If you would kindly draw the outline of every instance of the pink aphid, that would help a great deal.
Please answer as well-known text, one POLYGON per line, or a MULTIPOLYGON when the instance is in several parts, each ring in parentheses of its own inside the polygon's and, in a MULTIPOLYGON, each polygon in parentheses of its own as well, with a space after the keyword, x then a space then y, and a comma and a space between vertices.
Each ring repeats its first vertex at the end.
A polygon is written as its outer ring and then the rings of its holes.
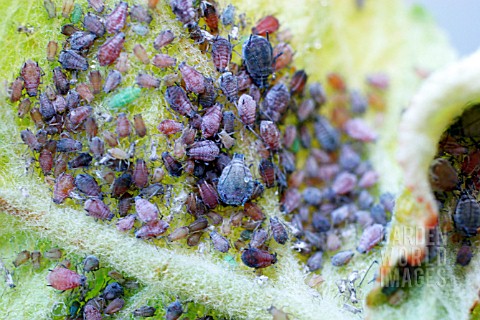
POLYGON ((359 244, 357 247, 357 251, 361 253, 365 253, 369 252, 372 248, 382 240, 384 236, 384 227, 379 224, 375 224, 365 229, 360 239, 359 244))
POLYGON ((116 225, 117 230, 121 231, 122 232, 126 232, 132 229, 134 225, 136 217, 135 215, 129 215, 124 218, 120 219, 119 219, 116 225))
POLYGON ((382 89, 383 90, 388 88, 390 83, 390 80, 387 74, 383 73, 373 73, 366 76, 366 82, 371 86, 378 89, 382 89))
POLYGON ((248 126, 252 126, 254 124, 256 117, 256 106, 257 106, 255 101, 251 96, 246 94, 242 94, 239 99, 237 107, 239 116, 244 125, 248 126))
POLYGON ((181 62, 179 66, 179 71, 181 72, 183 80, 185 81, 186 88, 187 90, 197 94, 203 93, 205 90, 205 80, 203 74, 202 74, 194 68, 190 66, 188 66, 185 62, 181 62))
POLYGON ((50 271, 46 278, 48 285, 58 290, 64 291, 73 289, 80 286, 84 286, 86 283, 86 277, 66 268, 62 267, 58 267, 50 271))
POLYGON ((232 57, 232 46, 230 42, 226 39, 221 37, 216 37, 213 42, 212 47, 212 59, 215 66, 218 71, 222 73, 228 70, 229 64, 232 57))
POLYGON ((70 194, 73 190, 75 188, 74 179, 70 174, 62 173, 56 180, 56 182, 54 186, 53 199, 54 203, 58 204, 63 203, 64 200, 70 196, 70 194))
POLYGON ((342 173, 338 174, 334 181, 332 185, 332 189, 335 193, 339 195, 343 195, 353 191, 357 183, 357 177, 353 174, 346 172, 340 172, 342 173))
POLYGON ((347 121, 344 126, 344 129, 348 136, 356 140, 364 142, 371 142, 377 140, 377 133, 362 119, 356 118, 347 121))
POLYGON ((168 223, 162 220, 155 220, 151 221, 143 226, 135 232, 135 236, 138 238, 146 239, 151 238, 155 238, 161 235, 166 232, 166 231, 169 227, 168 223))
POLYGON ((104 66, 109 65, 114 63, 120 55, 125 39, 125 35, 123 32, 119 32, 112 37, 108 39, 104 44, 99 47, 98 54, 98 58, 100 66, 104 66))
POLYGON ((222 110, 223 106, 218 103, 213 106, 207 109, 207 110, 202 118, 201 128, 202 134, 204 138, 209 138, 215 135, 218 131, 223 118, 222 110))
POLYGON ((364 188, 369 188, 375 185, 379 178, 379 176, 377 172, 373 170, 368 170, 363 174, 358 183, 359 187, 364 188))
POLYGON ((20 75, 23 79, 25 88, 29 96, 36 96, 40 82, 40 77, 41 79, 42 72, 37 62, 31 60, 27 60, 22 67, 20 75))
POLYGON ((125 2, 120 2, 117 6, 107 18, 106 21, 106 28, 109 33, 114 33, 124 28, 126 19, 128 12, 128 4, 125 2))
POLYGON ((182 123, 170 119, 166 119, 161 122, 157 127, 160 132, 166 135, 172 135, 179 132, 183 130, 184 127, 182 123))
POLYGON ((135 206, 138 216, 139 220, 147 223, 155 220, 158 219, 159 211, 156 205, 152 203, 145 199, 140 198, 142 197, 137 196, 136 198, 135 196, 135 206))
POLYGON ((86 201, 84 205, 84 209, 88 212, 88 215, 93 217, 94 218, 102 220, 110 220, 112 219, 114 215, 110 210, 109 208, 101 199, 97 198, 91 198, 86 201))

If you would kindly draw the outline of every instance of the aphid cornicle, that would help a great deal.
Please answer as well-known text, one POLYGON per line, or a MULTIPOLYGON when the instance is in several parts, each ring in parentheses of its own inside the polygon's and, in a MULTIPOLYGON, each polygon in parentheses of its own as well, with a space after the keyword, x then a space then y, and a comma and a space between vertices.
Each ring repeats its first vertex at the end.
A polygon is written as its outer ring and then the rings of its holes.
POLYGON ((196 113, 194 107, 188 98, 184 90, 179 86, 172 86, 167 88, 165 98, 173 110, 184 116, 191 117, 196 113))
POLYGON ((187 154, 191 159, 195 160, 199 160, 203 161, 208 162, 215 160, 218 155, 220 151, 217 145, 213 141, 209 140, 200 140, 191 145, 188 150, 187 154))
POLYGON ((27 60, 22 67, 20 75, 24 81, 24 85, 28 95, 31 96, 36 96, 40 82, 40 77, 41 79, 42 72, 37 62, 31 60, 27 60))
POLYGON ((244 154, 234 154, 232 161, 224 168, 220 177, 217 188, 221 201, 228 205, 232 205, 236 206, 243 205, 249 200, 253 192, 255 183, 249 169, 244 162, 244 154))
POLYGON ((106 79, 103 88, 104 93, 108 93, 112 91, 119 85, 122 80, 122 76, 120 72, 116 70, 111 70, 108 75, 106 79))
POLYGON ((226 39, 222 37, 216 37, 212 44, 212 58, 214 65, 219 72, 223 73, 228 70, 230 61, 232 57, 232 46, 230 42, 226 39))
POLYGON ((467 237, 471 237, 476 235, 477 231, 480 227, 480 205, 475 198, 466 191, 462 191, 462 193, 456 205, 454 215, 453 213, 453 218, 455 225, 456 230, 462 234, 467 237))
POLYGON ((86 71, 88 68, 88 63, 87 59, 82 56, 75 51, 68 49, 70 50, 65 50, 60 53, 59 57, 59 61, 63 68, 65 69, 86 71))
POLYGON ((175 38, 175 37, 174 33, 170 30, 166 30, 164 31, 163 31, 155 38, 154 43, 153 45, 156 50, 160 51, 160 49, 171 43, 175 38))
POLYGON ((196 70, 195 68, 188 65, 184 62, 181 62, 179 66, 179 70, 185 83, 187 90, 197 94, 203 93, 205 90, 205 80, 203 74, 196 70))
POLYGON ((255 248, 248 248, 242 252, 241 259, 245 265, 251 268, 264 268, 276 263, 277 261, 276 254, 271 254, 267 251, 262 250, 255 248))
POLYGON ((223 115, 222 113, 223 105, 218 103, 213 106, 207 109, 205 113, 202 118, 201 129, 203 138, 210 138, 214 136, 218 131, 222 121, 223 115))
POLYGON ((106 18, 106 28, 109 33, 115 33, 124 28, 128 11, 128 3, 122 1, 118 3, 118 4, 113 10, 110 15, 106 18))
POLYGON ((281 83, 272 87, 267 93, 264 99, 261 107, 261 111, 265 116, 265 118, 274 122, 278 122, 282 118, 283 114, 287 111, 290 98, 290 94, 287 87, 281 83))
POLYGON ((102 37, 105 33, 106 29, 103 23, 99 18, 99 17, 90 12, 85 15, 83 22, 83 25, 85 29, 94 34, 98 37, 102 37))
POLYGON ((80 174, 75 177, 75 185, 78 190, 88 196, 95 197, 101 197, 101 188, 93 177, 87 174, 80 174))
POLYGON ((74 180, 73 176, 63 173, 61 175, 57 177, 56 182, 54 186, 53 199, 54 203, 58 204, 63 203, 66 198, 70 196, 70 194, 73 190, 75 187, 74 180))
POLYGON ((275 241, 280 244, 285 244, 289 237, 286 229, 285 226, 281 223, 277 217, 271 217, 270 220, 270 225, 273 236, 275 241))
POLYGON ((86 276, 80 275, 73 271, 63 267, 57 267, 49 272, 46 278, 49 286, 51 286, 56 289, 61 291, 70 290, 86 284, 86 276))
POLYGON ((233 103, 234 102, 238 99, 238 86, 237 77, 235 76, 230 72, 225 72, 220 76, 219 81, 220 88, 224 94, 227 98, 228 101, 233 103))
POLYGON ((125 39, 125 35, 123 32, 119 32, 112 37, 107 39, 105 43, 100 46, 98 50, 98 56, 97 56, 100 66, 104 66, 109 65, 114 63, 120 55, 125 39))
POLYGON ((255 35, 251 35, 244 43, 242 49, 242 57, 248 72, 257 86, 261 88, 266 88, 268 85, 268 78, 273 72, 273 49, 269 41, 265 38, 255 35))

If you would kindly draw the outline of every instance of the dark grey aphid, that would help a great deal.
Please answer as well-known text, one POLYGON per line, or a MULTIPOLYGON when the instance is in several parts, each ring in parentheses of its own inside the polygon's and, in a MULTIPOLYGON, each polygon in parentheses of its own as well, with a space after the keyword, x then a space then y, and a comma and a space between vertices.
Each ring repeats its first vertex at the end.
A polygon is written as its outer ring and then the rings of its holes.
POLYGON ((223 114, 222 123, 223 121, 223 127, 225 131, 225 132, 229 133, 229 134, 234 132, 234 126, 235 116, 233 112, 231 111, 224 111, 223 114))
POLYGON ((86 257, 83 262, 83 271, 86 272, 90 272, 95 271, 99 269, 99 260, 96 256, 90 255, 86 257))
POLYGON ((288 234, 286 229, 284 225, 279 221, 277 217, 271 217, 270 220, 270 225, 274 240, 278 243, 283 245, 284 244, 285 244, 288 239, 288 234))
POLYGON ((195 114, 195 110, 186 93, 184 89, 179 86, 171 86, 166 89, 165 98, 169 104, 172 109, 177 112, 184 116, 191 117, 195 114))
POLYGON ((100 187, 96 181, 93 177, 87 174, 80 174, 75 177, 75 185, 78 190, 88 196, 95 197, 101 197, 101 191, 100 187))
POLYGON ((311 272, 315 271, 321 268, 323 264, 323 252, 321 251, 319 251, 315 253, 308 259, 307 264, 308 267, 311 272))
POLYGON ((209 78, 205 78, 204 81, 205 91, 202 93, 198 95, 198 102, 201 106, 205 108, 213 106, 215 103, 217 96, 216 88, 215 88, 213 79, 209 78))
POLYGON ((242 53, 243 59, 248 72, 256 85, 262 88, 266 88, 268 84, 268 78, 273 72, 273 49, 270 43, 266 38, 256 35, 251 35, 248 40, 244 41, 242 53))
POLYGON ((168 320, 175 320, 179 318, 183 313, 183 308, 180 302, 181 301, 176 300, 169 305, 167 306, 166 311, 165 319, 168 320))
POLYGON ((82 148, 82 143, 79 141, 74 140, 70 138, 63 138, 57 141, 57 151, 60 152, 71 152, 80 151, 82 148))
POLYGON ((476 235, 479 227, 480 229, 480 205, 475 198, 467 192, 463 191, 460 198, 457 203, 453 217, 455 227, 459 232, 468 237, 476 235))
POLYGON ((236 76, 235 76, 230 72, 225 72, 220 76, 219 80, 219 84, 222 91, 227 98, 229 102, 235 102, 238 98, 238 84, 236 76))
POLYGON ((120 84, 122 80, 122 76, 120 72, 116 70, 111 70, 108 75, 106 79, 103 88, 104 93, 108 93, 112 91, 120 84))
POLYGON ((41 93, 39 99, 40 105, 39 110, 41 115, 44 120, 49 120, 55 116, 56 114, 55 110, 52 103, 45 93, 41 93))
POLYGON ((64 69, 76 70, 80 70, 85 71, 88 69, 88 63, 86 59, 73 50, 65 50, 60 53, 59 60, 60 63, 64 69))
MULTIPOLYGON (((371 211, 371 215, 375 223, 381 224, 382 225, 386 225, 387 223, 387 218, 386 213, 382 205, 380 204, 377 204, 373 205, 370 211, 371 211)), ((480 206, 479 208, 479 215, 480 213, 480 206)))
POLYGON ((106 30, 104 25, 100 19, 99 18, 99 17, 89 12, 85 15, 83 23, 85 29, 99 37, 102 37, 105 33, 106 30))
POLYGON ((337 129, 334 128, 327 119, 322 116, 318 116, 314 124, 315 135, 317 139, 320 143, 323 149, 330 152, 338 149, 340 145, 340 135, 337 129))
POLYGON ((135 317, 151 317, 155 315, 156 310, 154 307, 148 306, 143 306, 139 308, 134 310, 132 313, 135 317))
POLYGON ((231 4, 229 4, 225 9, 222 14, 221 16, 221 20, 223 25, 228 25, 233 24, 235 17, 235 6, 231 4))
POLYGON ((219 179, 217 188, 221 201, 226 204, 235 206, 244 205, 250 198, 253 192, 255 182, 252 178, 252 175, 248 167, 244 163, 244 154, 234 154, 232 161, 225 167, 219 179))
POLYGON ((70 44, 70 48, 73 50, 80 51, 85 50, 91 47, 96 39, 96 35, 92 33, 88 32, 84 32, 80 31, 81 32, 76 32, 69 37, 68 40, 70 44))
POLYGON ((332 265, 337 267, 342 266, 346 264, 351 260, 354 255, 354 252, 350 250, 346 250, 348 251, 343 251, 339 252, 332 257, 331 260, 332 265))
POLYGON ((265 116, 266 118, 275 122, 278 122, 287 110, 290 99, 290 93, 286 85, 281 83, 272 87, 267 93, 262 104, 261 111, 265 116))
POLYGON ((60 67, 55 67, 53 70, 53 80, 58 93, 63 95, 67 94, 70 88, 70 83, 60 67))
POLYGON ((123 295, 124 293, 123 287, 118 283, 116 282, 115 282, 108 284, 103 293, 103 298, 107 300, 113 300, 123 295))

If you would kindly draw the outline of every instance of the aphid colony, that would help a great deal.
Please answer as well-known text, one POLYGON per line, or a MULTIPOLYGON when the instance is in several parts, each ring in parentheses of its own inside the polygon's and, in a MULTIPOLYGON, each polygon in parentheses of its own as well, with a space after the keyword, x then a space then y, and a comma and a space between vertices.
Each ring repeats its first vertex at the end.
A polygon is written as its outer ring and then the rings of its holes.
POLYGON ((429 172, 430 184, 438 202, 441 214, 439 224, 439 230, 447 234, 452 241, 458 248, 457 263, 464 266, 469 264, 473 255, 471 241, 477 236, 480 225, 480 205, 477 199, 480 186, 479 172, 480 168, 480 152, 477 145, 476 140, 480 135, 478 128, 478 122, 480 118, 479 106, 472 106, 445 132, 439 143, 437 157, 432 161, 429 172))
MULTIPOLYGON (((326 89, 318 81, 308 85, 305 71, 292 68, 293 51, 288 30, 280 33, 278 20, 271 15, 260 20, 250 33, 243 19, 238 19, 233 6, 227 6, 222 13, 216 3, 201 1, 198 5, 189 0, 172 0, 171 10, 188 31, 189 37, 211 60, 216 73, 209 76, 201 73, 196 67, 167 54, 167 49, 180 35, 168 30, 161 31, 152 43, 136 43, 131 54, 123 48, 131 31, 142 38, 156 17, 155 4, 149 8, 120 2, 108 11, 101 0, 89 1, 90 10, 76 3, 70 10, 66 0, 62 14, 72 21, 60 30, 67 38, 52 69, 53 83, 42 82, 42 70, 36 62, 27 60, 12 85, 10 101, 18 104, 18 117, 30 116, 36 128, 21 131, 21 138, 32 151, 47 182, 53 184, 53 200, 58 206, 70 198, 81 201, 88 215, 99 220, 114 220, 119 231, 133 232, 137 238, 150 239, 165 236, 169 242, 185 239, 188 246, 197 246, 207 230, 214 250, 224 253, 231 250, 231 226, 244 228, 240 238, 233 243, 245 265, 252 268, 266 268, 277 262, 277 256, 269 247, 270 238, 282 246, 288 242, 290 233, 294 235, 293 248, 308 257, 307 266, 312 271, 322 268, 324 252, 337 252, 342 245, 341 231, 357 221, 363 230, 357 249, 358 253, 366 253, 383 240, 385 226, 393 207, 391 194, 383 195, 378 205, 368 190, 376 184, 378 177, 368 161, 362 161, 364 143, 374 141, 377 135, 360 117, 370 105, 382 109, 382 92, 386 87, 370 81, 368 99, 356 90, 349 90, 341 75, 333 73, 328 76, 326 89), (163 95, 172 114, 172 119, 159 119, 157 128, 160 133, 148 131, 141 113, 131 115, 127 111, 141 95, 163 95), (168 207, 172 186, 161 184, 164 180, 175 181, 185 175, 189 184, 175 187, 191 190, 185 202, 186 211, 196 219, 188 225, 171 228, 172 217, 162 218, 161 210, 168 207), (129 69, 129 59, 136 59, 144 65, 153 64, 163 77, 141 71, 135 78, 135 86, 124 85, 124 78, 129 69), (261 201, 265 188, 278 188, 281 218, 263 211, 261 201), (242 31, 242 65, 232 62, 233 39, 239 39, 242 31), (327 103, 326 90, 331 92, 331 121, 317 111, 327 103), (242 140, 252 144, 254 157, 241 152, 242 140), (169 148, 159 151, 156 139, 167 139, 169 148), (97 106, 103 100, 113 114, 106 113, 97 106), (149 53, 151 46, 159 52, 153 58, 149 53), (106 68, 95 69, 97 64, 106 68)), ((345 265, 354 255, 354 251, 342 251, 331 257, 334 265, 345 265)), ((48 61, 56 60, 56 45, 48 43, 48 61)), ((75 284, 81 285, 82 277, 60 288, 69 289, 75 284)))

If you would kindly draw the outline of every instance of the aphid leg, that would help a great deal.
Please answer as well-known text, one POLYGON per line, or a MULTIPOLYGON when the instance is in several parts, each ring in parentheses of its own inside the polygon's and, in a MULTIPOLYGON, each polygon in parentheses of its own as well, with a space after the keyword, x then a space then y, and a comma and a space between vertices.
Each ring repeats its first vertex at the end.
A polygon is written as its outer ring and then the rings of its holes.
MULTIPOLYGON (((366 272, 358 286, 359 287, 361 287, 363 282, 370 270, 374 264, 378 264, 379 262, 376 260, 374 260, 369 267, 366 272)), ((375 277, 369 282, 370 283, 375 280, 375 277)))

